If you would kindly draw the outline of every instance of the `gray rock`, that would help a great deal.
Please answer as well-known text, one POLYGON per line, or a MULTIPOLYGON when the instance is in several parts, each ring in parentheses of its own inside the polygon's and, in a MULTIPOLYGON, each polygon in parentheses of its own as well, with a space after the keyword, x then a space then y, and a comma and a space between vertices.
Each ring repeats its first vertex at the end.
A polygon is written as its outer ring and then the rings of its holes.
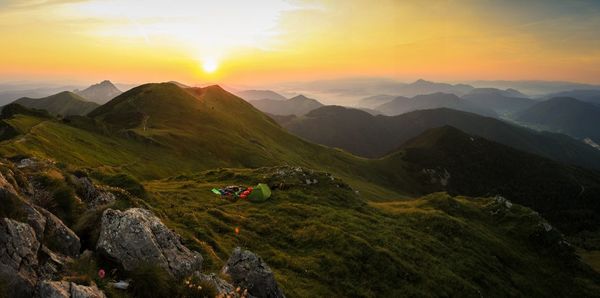
POLYGON ((0 221, 0 263, 8 266, 19 272, 25 270, 29 270, 37 265, 37 252, 40 246, 32 227, 25 223, 18 222, 7 218, 2 218, 0 221))
POLYGON ((44 232, 44 239, 43 241, 48 247, 61 254, 74 257, 80 254, 81 245, 79 237, 60 220, 60 219, 50 212, 42 208, 38 207, 35 209, 40 212, 46 219, 46 222, 44 232))
POLYGON ((36 281, 34 276, 22 273, 17 272, 11 267, 0 263, 0 278, 4 283, 5 288, 6 292, 0 294, 3 298, 2 294, 6 294, 6 297, 17 298, 28 298, 32 297, 35 290, 35 283, 36 281))
POLYGON ((102 217, 100 234, 97 245, 98 251, 115 259, 121 263, 125 270, 133 270, 143 263, 150 263, 160 266, 176 277, 184 277, 190 275, 196 271, 200 271, 203 259, 199 253, 190 250, 181 244, 179 237, 162 223, 160 219, 147 210, 139 208, 132 208, 125 211, 121 211, 110 209, 105 210, 102 217))
POLYGON ((94 207, 107 204, 115 201, 116 197, 113 193, 103 190, 100 188, 95 186, 89 178, 85 177, 76 178, 80 188, 83 201, 90 207, 94 207))
POLYGON ((70 282, 64 281, 43 281, 38 284, 37 292, 37 296, 41 298, 70 298, 70 282))
POLYGON ((240 296, 235 292, 235 287, 224 280, 218 277, 213 273, 208 274, 197 274, 198 278, 203 281, 205 281, 213 285, 216 290, 218 295, 222 295, 225 297, 227 296, 236 297, 240 296))
POLYGON ((3 217, 0 221, 0 277, 7 283, 8 293, 8 297, 31 297, 37 276, 35 270, 38 264, 37 258, 37 254, 40 244, 36 238, 33 228, 27 224, 19 222, 3 217))
POLYGON ((106 297, 104 293, 99 289, 98 289, 96 285, 88 286, 77 285, 73 283, 71 283, 71 297, 74 298, 104 298, 106 297))
POLYGON ((56 280, 54 279, 60 279, 60 278, 66 268, 67 263, 71 262, 73 260, 71 258, 55 253, 46 247, 47 246, 42 245, 38 257, 39 266, 38 271, 39 278, 56 280))
POLYGON ((234 285, 248 290, 248 294, 261 298, 265 297, 274 298, 286 297, 278 286, 275 280, 273 273, 267 264, 259 257, 253 253, 247 250, 243 250, 238 246, 233 252, 226 265, 222 269, 223 273, 228 274, 232 279, 234 285))
POLYGON ((95 285, 89 286, 78 285, 74 283, 65 281, 43 281, 38 284, 37 291, 37 297, 42 298, 106 298, 105 294, 100 290, 95 285))

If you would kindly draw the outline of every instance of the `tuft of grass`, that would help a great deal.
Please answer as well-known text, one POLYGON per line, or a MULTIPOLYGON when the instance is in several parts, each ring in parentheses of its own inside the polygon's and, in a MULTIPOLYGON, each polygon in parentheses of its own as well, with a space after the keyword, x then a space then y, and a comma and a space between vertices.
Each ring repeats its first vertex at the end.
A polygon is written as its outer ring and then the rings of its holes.
POLYGON ((195 275, 187 279, 186 279, 180 283, 177 289, 177 295, 180 297, 186 297, 211 298, 216 297, 218 293, 216 288, 214 284, 206 280, 202 280, 195 275))
POLYGON ((138 197, 143 198, 146 196, 146 192, 142 184, 138 180, 131 176, 127 174, 121 173, 114 175, 110 175, 106 176, 99 173, 95 173, 95 177, 103 183, 110 186, 117 187, 121 188, 127 191, 131 194, 138 197))
POLYGON ((130 286, 130 293, 135 297, 159 298, 164 297, 173 297, 175 293, 175 282, 171 276, 162 268, 154 264, 143 264, 134 270, 128 273, 128 275, 132 280, 130 286))
POLYGON ((26 221, 27 215, 25 211, 23 210, 22 205, 23 203, 20 198, 5 189, 0 189, 0 218, 10 218, 18 221, 22 221, 22 222, 26 221))

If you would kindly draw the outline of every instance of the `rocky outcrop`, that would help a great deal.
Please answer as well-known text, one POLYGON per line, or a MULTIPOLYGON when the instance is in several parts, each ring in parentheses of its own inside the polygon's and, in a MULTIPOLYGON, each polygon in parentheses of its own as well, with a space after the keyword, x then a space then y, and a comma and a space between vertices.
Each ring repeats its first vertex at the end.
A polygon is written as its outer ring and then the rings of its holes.
POLYGON ((12 268, 18 272, 37 266, 37 252, 40 246, 40 244, 36 238, 34 230, 27 224, 6 218, 2 218, 0 221, 0 242, 3 246, 0 246, 0 263, 4 264, 12 268))
POLYGON ((55 251, 64 255, 73 257, 78 255, 81 248, 80 238, 60 220, 60 219, 50 212, 42 208, 37 207, 36 210, 40 212, 45 218, 44 240, 43 241, 48 247, 55 251))
POLYGON ((105 294, 94 285, 88 286, 78 285, 74 283, 65 281, 43 281, 38 284, 37 291, 37 297, 42 298, 106 298, 105 294))
POLYGON ((82 198, 82 199, 89 207, 93 208, 102 205, 108 204, 113 202, 116 200, 116 196, 112 193, 104 190, 94 185, 90 179, 86 177, 81 177, 79 178, 75 178, 78 184, 82 198))
POLYGON ((33 292, 36 277, 37 277, 35 270, 38 267, 37 254, 40 244, 36 238, 34 230, 27 224, 19 222, 3 217, 0 221, 0 277, 7 285, 8 295, 11 297, 30 297, 33 292))
POLYGON ((133 270, 144 263, 150 263, 158 265, 166 270, 175 277, 183 277, 200 270, 203 260, 200 254, 192 251, 182 245, 177 234, 167 228, 160 220, 148 210, 139 208, 132 208, 125 211, 121 211, 110 209, 105 210, 102 217, 100 234, 97 244, 97 250, 121 263, 125 270, 133 270))
POLYGON ((197 274, 197 277, 202 281, 204 281, 210 284, 215 288, 217 295, 221 295, 224 297, 239 297, 239 293, 236 293, 236 290, 234 286, 230 284, 226 281, 220 278, 214 273, 208 274, 197 274))
POLYGON ((286 297, 278 286, 275 280, 273 273, 267 264, 259 257, 253 253, 247 250, 243 250, 238 247, 233 252, 222 271, 231 277, 234 285, 248 290, 250 295, 260 298, 264 297, 275 298, 286 297))

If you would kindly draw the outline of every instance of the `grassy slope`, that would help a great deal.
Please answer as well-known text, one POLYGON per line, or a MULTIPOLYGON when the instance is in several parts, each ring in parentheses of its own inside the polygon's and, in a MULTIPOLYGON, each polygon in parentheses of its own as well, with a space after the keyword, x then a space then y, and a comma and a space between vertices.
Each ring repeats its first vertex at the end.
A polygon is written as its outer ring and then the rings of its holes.
POLYGON ((52 114, 57 115, 85 115, 99 106, 97 103, 87 101, 82 97, 74 93, 67 91, 42 98, 37 99, 31 98, 23 98, 17 99, 14 103, 20 104, 28 108, 41 109, 46 110, 52 114))
POLYGON ((372 296, 387 297, 414 296, 517 296, 590 295, 599 289, 597 277, 584 266, 573 260, 573 254, 568 249, 555 247, 552 237, 538 239, 532 235, 541 232, 541 219, 530 210, 516 205, 508 209, 489 199, 452 198, 444 194, 435 194, 421 199, 391 202, 367 203, 337 179, 332 180, 327 174, 309 171, 301 173, 288 169, 283 169, 262 168, 257 170, 239 169, 225 169, 145 183, 151 197, 148 201, 162 217, 183 236, 187 244, 201 251, 206 258, 206 267, 218 270, 234 247, 240 245, 247 247, 261 255, 271 266, 285 291, 290 297, 372 296), (212 187, 233 184, 251 185, 260 181, 274 186, 283 184, 283 189, 274 188, 273 197, 264 203, 234 202, 225 201, 209 192, 212 187), (305 185, 304 176, 320 181, 315 185, 305 185), (241 228, 238 236, 234 232, 235 227, 241 228))
POLYGON ((286 132, 272 120, 241 99, 228 93, 217 86, 185 91, 172 84, 150 84, 130 90, 90 114, 94 118, 91 125, 82 125, 77 122, 67 123, 45 119, 35 119, 30 116, 20 116, 6 121, 17 126, 22 122, 43 122, 30 129, 20 130, 26 135, 0 143, 0 152, 5 156, 23 154, 50 158, 76 166, 98 168, 111 172, 123 171, 143 180, 160 178, 220 167, 253 167, 289 164, 327 170, 347 179, 366 194, 381 198, 399 197, 397 192, 415 193, 414 183, 399 170, 391 174, 382 172, 381 166, 366 159, 358 158, 344 152, 309 143, 286 132), (103 133, 90 127, 107 126, 108 132, 103 133))
POLYGON ((562 256, 531 240, 529 236, 539 228, 540 219, 528 210, 518 207, 502 217, 489 216, 495 204, 489 200, 451 199, 441 194, 413 201, 370 203, 365 199, 398 197, 396 191, 418 192, 417 186, 403 169, 403 164, 391 165, 384 160, 374 161, 357 158, 343 152, 308 143, 286 133, 268 118, 247 104, 217 88, 194 89, 183 93, 169 86, 151 85, 142 87, 112 104, 122 106, 111 115, 110 110, 91 114, 99 124, 109 116, 111 125, 104 134, 83 127, 80 122, 69 125, 58 121, 19 115, 7 120, 24 134, 0 144, 0 155, 31 154, 49 158, 78 167, 89 167, 108 172, 126 172, 144 180, 149 194, 147 200, 168 224, 184 236, 187 244, 204 253, 208 269, 218 269, 235 245, 243 245, 259 253, 274 269, 285 290, 291 297, 330 296, 422 295, 486 296, 504 295, 545 296, 558 293, 590 294, 579 291, 594 290, 594 276, 562 256), (283 187, 275 190, 273 199, 261 204, 223 202, 208 191, 211 187, 232 184, 251 185, 260 181, 283 187), (309 174, 319 179, 319 184, 307 188, 302 177, 288 178, 274 177, 273 169, 216 170, 194 175, 197 171, 224 166, 253 167, 283 164, 306 166, 331 172, 348 181, 359 193, 324 174, 309 174), (181 106, 177 109, 165 102, 165 98, 181 106), (232 232, 237 225, 242 228, 239 237, 232 232), (161 181, 152 179, 178 175, 161 181))
POLYGON ((428 129, 450 125, 470 134, 477 135, 514 148, 553 159, 565 163, 593 169, 600 169, 600 152, 592 147, 565 135, 546 132, 539 132, 491 118, 465 112, 443 108, 439 109, 416 111, 392 117, 378 116, 373 116, 353 110, 339 107, 322 107, 302 117, 297 117, 283 125, 293 133, 299 136, 315 142, 341 148, 362 156, 381 156, 396 150, 406 141, 419 135, 428 129))

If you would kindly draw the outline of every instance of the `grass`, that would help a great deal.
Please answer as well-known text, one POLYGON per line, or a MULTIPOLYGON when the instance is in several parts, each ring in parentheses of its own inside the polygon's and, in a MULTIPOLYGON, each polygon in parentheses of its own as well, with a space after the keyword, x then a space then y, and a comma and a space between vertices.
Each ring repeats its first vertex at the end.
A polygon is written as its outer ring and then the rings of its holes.
MULTIPOLYGON (((502 211, 492 199, 455 197, 440 193, 417 199, 407 199, 424 191, 423 186, 408 171, 402 158, 371 160, 355 157, 345 152, 308 143, 287 133, 271 120, 248 104, 217 87, 183 91, 170 85, 156 84, 134 88, 93 113, 92 117, 66 123, 53 119, 19 115, 5 120, 22 134, 0 143, 0 153, 4 156, 34 156, 59 162, 67 169, 76 169, 89 174, 94 180, 127 188, 134 193, 144 191, 144 200, 135 202, 150 208, 182 236, 187 246, 202 253, 206 271, 218 272, 236 246, 246 247, 263 257, 275 272, 276 278, 289 297, 461 296, 593 296, 600 291, 598 275, 575 260, 573 251, 556 244, 558 235, 541 232, 540 217, 522 206, 502 211), (254 185, 260 181, 273 187, 273 197, 264 203, 234 202, 224 201, 210 192, 211 188, 235 184, 254 185), (307 185, 306 178, 317 179, 318 183, 307 185), (299 166, 318 170, 297 170, 299 166)), ((94 247, 100 209, 78 217, 74 227, 86 247, 94 247)), ((126 208, 131 202, 118 200, 113 207, 126 208)))
POLYGON ((263 257, 275 272, 277 279, 289 297, 340 296, 372 297, 377 296, 464 296, 545 296, 578 292, 585 297, 597 289, 598 278, 583 268, 573 269, 575 261, 557 258, 560 252, 570 257, 572 253, 529 237, 538 233, 540 218, 528 209, 517 206, 496 216, 489 214, 499 207, 492 199, 453 197, 441 193, 419 199, 366 203, 338 179, 330 180, 322 173, 309 174, 320 181, 315 185, 306 185, 299 177, 283 178, 276 175, 278 169, 222 169, 194 175, 149 182, 145 184, 150 197, 148 201, 167 223, 183 236, 188 246, 202 252, 207 270, 218 271, 236 245, 246 247, 263 257), (274 188, 273 197, 264 203, 234 202, 225 201, 209 192, 212 187, 233 184, 251 185, 264 180, 273 186, 283 184, 282 189, 274 188), (582 278, 573 278, 568 274, 575 274, 582 278), (237 226, 240 230, 238 235, 234 231, 237 226))
POLYGON ((126 173, 140 180, 150 180, 182 174, 188 174, 219 167, 254 168, 264 166, 293 165, 325 170, 347 179, 366 195, 382 199, 416 193, 415 184, 403 170, 402 165, 392 165, 393 171, 388 170, 389 165, 354 156, 346 152, 310 143, 288 133, 272 120, 246 102, 216 86, 200 89, 183 90, 172 84, 149 84, 132 89, 90 114, 93 118, 75 117, 65 122, 47 118, 20 114, 5 120, 23 134, 10 140, 0 142, 0 154, 7 156, 27 155, 56 160, 77 167, 85 167, 110 174, 126 173))

